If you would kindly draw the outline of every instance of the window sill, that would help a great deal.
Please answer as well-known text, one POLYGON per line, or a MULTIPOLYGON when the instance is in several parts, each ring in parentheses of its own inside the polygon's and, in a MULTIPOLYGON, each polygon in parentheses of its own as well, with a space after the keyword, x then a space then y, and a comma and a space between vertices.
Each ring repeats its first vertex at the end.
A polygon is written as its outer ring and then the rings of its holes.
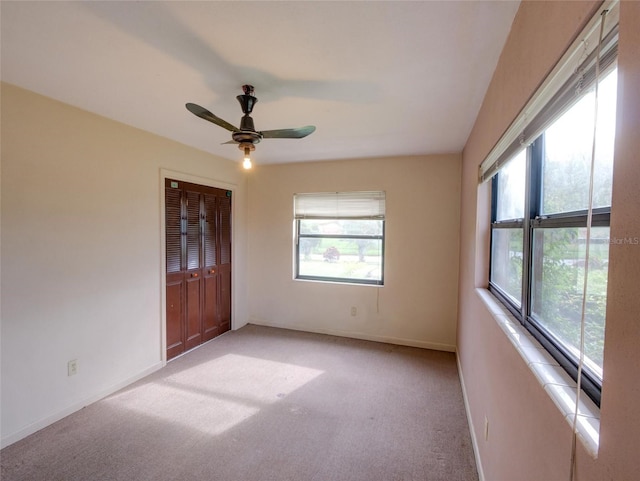
MULTIPOLYGON (((497 323, 502 329, 531 370, 540 385, 550 397, 569 425, 573 428, 573 421, 576 409, 576 383, 538 342, 487 289, 477 287, 476 292, 485 304, 497 323)), ((599 444, 600 410, 585 393, 581 391, 578 406, 578 416, 576 429, 578 437, 588 452, 593 458, 597 457, 599 444)))
POLYGON ((318 283, 340 285, 357 286, 372 287, 376 287, 380 288, 384 287, 384 284, 371 283, 367 282, 343 281, 332 280, 328 279, 314 278, 309 278, 301 277, 303 278, 293 277, 293 281, 300 282, 318 283))

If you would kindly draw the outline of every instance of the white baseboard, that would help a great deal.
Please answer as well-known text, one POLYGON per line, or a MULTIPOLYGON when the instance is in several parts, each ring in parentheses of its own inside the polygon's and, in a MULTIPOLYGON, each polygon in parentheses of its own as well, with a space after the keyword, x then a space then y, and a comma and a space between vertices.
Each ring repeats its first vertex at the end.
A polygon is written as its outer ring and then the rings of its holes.
POLYGON ((84 399, 29 425, 22 429, 16 432, 3 437, 0 441, 0 448, 6 447, 40 430, 87 406, 133 383, 162 368, 165 363, 159 362, 140 372, 133 376, 128 378, 105 389, 96 394, 84 399))
POLYGON ((250 324, 272 327, 337 336, 386 343, 441 351, 452 352, 456 352, 456 346, 447 344, 409 339, 387 336, 383 336, 353 331, 345 331, 333 329, 327 329, 303 326, 290 325, 252 317, 248 320, 250 324))
POLYGON ((468 399, 459 357, 456 353, 456 360, 462 391, 463 397, 467 418, 476 463, 479 479, 479 481, 485 481, 485 479, 476 436, 472 421, 471 412, 468 399))

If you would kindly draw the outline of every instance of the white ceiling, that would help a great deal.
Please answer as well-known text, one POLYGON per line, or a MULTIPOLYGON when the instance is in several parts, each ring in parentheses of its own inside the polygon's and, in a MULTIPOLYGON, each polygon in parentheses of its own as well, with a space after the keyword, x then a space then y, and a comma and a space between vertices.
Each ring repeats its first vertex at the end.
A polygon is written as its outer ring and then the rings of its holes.
POLYGON ((264 139, 253 155, 255 162, 272 163, 454 152, 461 151, 470 132, 518 6, 516 1, 424 2, 383 1, 137 2, 39 2, 1 1, 1 80, 238 162, 241 156, 235 145, 220 145, 230 139, 230 132, 192 115, 183 105, 194 101, 236 126, 243 112, 235 98, 244 83, 254 84, 259 102, 252 113, 257 131, 315 125, 318 131, 303 140, 264 139))

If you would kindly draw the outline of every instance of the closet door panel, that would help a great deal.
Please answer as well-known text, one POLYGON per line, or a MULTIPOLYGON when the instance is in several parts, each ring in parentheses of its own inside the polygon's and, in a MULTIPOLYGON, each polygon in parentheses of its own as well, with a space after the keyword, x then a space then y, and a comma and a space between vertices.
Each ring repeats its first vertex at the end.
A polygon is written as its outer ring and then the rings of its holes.
POLYGON ((202 342, 202 326, 201 303, 201 279, 198 273, 193 273, 187 278, 186 285, 186 326, 187 330, 186 337, 186 350, 190 349, 198 345, 202 342))
POLYGON ((230 329, 231 325, 231 284, 232 280, 231 271, 231 261, 232 257, 231 246, 231 234, 232 230, 231 225, 231 196, 219 197, 218 215, 219 235, 219 247, 218 251, 219 259, 218 279, 219 285, 219 315, 220 333, 224 332, 230 329))
POLYGON ((219 245, 218 238, 217 219, 218 197, 212 193, 204 193, 203 198, 204 217, 203 222, 204 282, 203 317, 204 331, 204 340, 208 340, 213 338, 218 335, 219 331, 218 298, 218 268, 217 270, 218 258, 217 249, 219 245))
POLYGON ((168 275, 166 289, 166 327, 167 349, 167 359, 174 357, 185 351, 184 338, 184 326, 183 319, 184 315, 183 286, 182 276, 179 272, 177 276, 174 274, 172 278, 168 275))
POLYGON ((203 313, 204 341, 210 340, 219 334, 219 324, 217 311, 218 309, 217 295, 218 289, 218 275, 215 269, 213 273, 209 272, 205 274, 204 283, 204 302, 203 313))

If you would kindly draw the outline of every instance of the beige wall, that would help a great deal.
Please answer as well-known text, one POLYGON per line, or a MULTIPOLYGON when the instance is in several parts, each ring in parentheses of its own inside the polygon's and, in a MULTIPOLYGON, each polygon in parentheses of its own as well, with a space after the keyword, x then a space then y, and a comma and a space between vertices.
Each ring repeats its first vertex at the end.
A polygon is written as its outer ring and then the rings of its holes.
MULTIPOLYGON (((477 186, 478 166, 598 5, 593 2, 525 2, 521 5, 475 125, 463 153, 458 344, 459 358, 485 479, 495 481, 569 480, 571 429, 477 295, 474 288, 487 285, 489 198, 489 185, 477 186), (489 440, 484 439, 484 416, 490 420, 489 440)), ((592 459, 578 442, 578 480, 628 480, 637 478, 640 466, 637 450, 640 443, 640 417, 636 414, 640 401, 640 324, 637 319, 640 308, 640 247, 635 245, 611 245, 600 439, 598 458, 592 459)), ((640 135, 640 2, 622 1, 620 17, 618 114, 611 223, 611 238, 640 237, 640 210, 637 191, 640 186, 640 135)))
POLYGON ((237 164, 6 84, 2 84, 2 237, 1 241, 2 275, 2 345, 2 440, 3 446, 50 423, 146 373, 162 366, 163 269, 161 169, 167 169, 179 177, 234 189, 234 328, 246 323, 246 178, 237 164), (67 377, 67 361, 78 359, 78 375, 67 377))
POLYGON ((460 174, 460 155, 440 155, 419 157, 369 159, 260 166, 251 174, 249 185, 249 322, 448 350, 454 350, 456 336, 460 174), (293 194, 300 192, 354 191, 361 190, 386 190, 386 228, 385 287, 346 285, 293 280, 293 194), (351 306, 357 307, 357 317, 350 316, 351 306))

